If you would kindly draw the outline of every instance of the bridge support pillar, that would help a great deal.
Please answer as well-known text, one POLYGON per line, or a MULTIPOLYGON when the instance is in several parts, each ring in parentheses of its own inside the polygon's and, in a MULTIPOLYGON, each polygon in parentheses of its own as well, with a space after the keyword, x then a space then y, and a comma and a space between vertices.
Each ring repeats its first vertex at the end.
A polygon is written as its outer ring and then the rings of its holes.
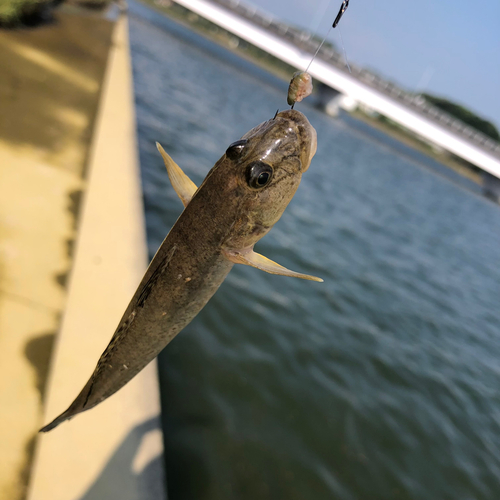
POLYGON ((483 170, 482 175, 483 184, 482 182, 483 192, 485 196, 498 203, 500 203, 500 179, 493 175, 483 170))
POLYGON ((338 116, 340 109, 344 109, 347 111, 353 111, 357 106, 357 102, 351 98, 333 88, 330 87, 320 82, 317 86, 318 90, 317 96, 318 100, 318 106, 330 116, 338 116))

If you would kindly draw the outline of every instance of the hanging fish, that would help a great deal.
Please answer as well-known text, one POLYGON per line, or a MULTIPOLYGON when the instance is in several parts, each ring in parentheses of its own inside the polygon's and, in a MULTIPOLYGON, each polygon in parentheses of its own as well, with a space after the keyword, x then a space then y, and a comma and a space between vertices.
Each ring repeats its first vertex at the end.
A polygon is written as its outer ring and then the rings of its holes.
POLYGON ((235 263, 249 265, 269 273, 317 281, 322 279, 291 271, 253 251, 256 242, 266 234, 279 219, 298 188, 303 173, 307 170, 316 151, 316 132, 302 113, 294 110, 286 110, 251 130, 239 140, 230 145, 223 156, 210 171, 199 189, 157 143, 166 166, 170 179, 185 208, 154 257, 121 320, 115 333, 87 383, 68 409, 40 431, 47 432, 66 420, 97 405, 119 390, 159 354, 162 349, 198 314, 220 286, 235 263))

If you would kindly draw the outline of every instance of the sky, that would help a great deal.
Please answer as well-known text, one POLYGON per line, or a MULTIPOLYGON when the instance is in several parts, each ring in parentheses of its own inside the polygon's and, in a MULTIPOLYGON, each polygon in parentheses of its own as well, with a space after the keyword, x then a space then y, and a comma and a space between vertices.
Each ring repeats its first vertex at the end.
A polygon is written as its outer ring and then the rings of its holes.
MULTIPOLYGON (((329 38, 341 51, 340 28, 348 61, 368 68, 408 90, 426 92, 450 99, 469 108, 480 116, 491 121, 500 129, 500 0, 467 1, 463 0, 350 0, 348 8, 337 28, 331 31, 329 38)), ((242 0, 287 22, 324 36, 335 18, 342 0, 242 0)))

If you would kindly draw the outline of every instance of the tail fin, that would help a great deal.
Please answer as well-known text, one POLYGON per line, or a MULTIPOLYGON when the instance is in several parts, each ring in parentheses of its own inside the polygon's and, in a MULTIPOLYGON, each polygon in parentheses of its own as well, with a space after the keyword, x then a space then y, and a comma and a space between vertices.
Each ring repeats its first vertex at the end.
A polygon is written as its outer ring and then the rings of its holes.
POLYGON ((87 383, 68 409, 56 418, 50 423, 39 430, 39 432, 48 432, 56 427, 61 423, 84 411, 91 409, 101 401, 99 400, 93 401, 89 401, 92 391, 94 379, 92 375, 87 383))
POLYGON ((38 431, 41 432, 47 432, 53 429, 66 420, 67 420, 74 416, 77 412, 71 411, 71 408, 70 408, 64 412, 50 423, 45 426, 38 431))

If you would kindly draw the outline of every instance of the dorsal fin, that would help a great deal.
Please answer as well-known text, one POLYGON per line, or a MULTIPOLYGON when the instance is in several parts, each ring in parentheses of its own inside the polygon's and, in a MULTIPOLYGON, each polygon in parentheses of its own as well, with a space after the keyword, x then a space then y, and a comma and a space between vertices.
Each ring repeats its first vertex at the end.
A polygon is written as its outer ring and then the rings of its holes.
POLYGON ((174 161, 165 151, 157 141, 156 144, 158 150, 162 156, 171 182, 175 190, 185 207, 186 207, 196 191, 197 187, 191 180, 174 161))

